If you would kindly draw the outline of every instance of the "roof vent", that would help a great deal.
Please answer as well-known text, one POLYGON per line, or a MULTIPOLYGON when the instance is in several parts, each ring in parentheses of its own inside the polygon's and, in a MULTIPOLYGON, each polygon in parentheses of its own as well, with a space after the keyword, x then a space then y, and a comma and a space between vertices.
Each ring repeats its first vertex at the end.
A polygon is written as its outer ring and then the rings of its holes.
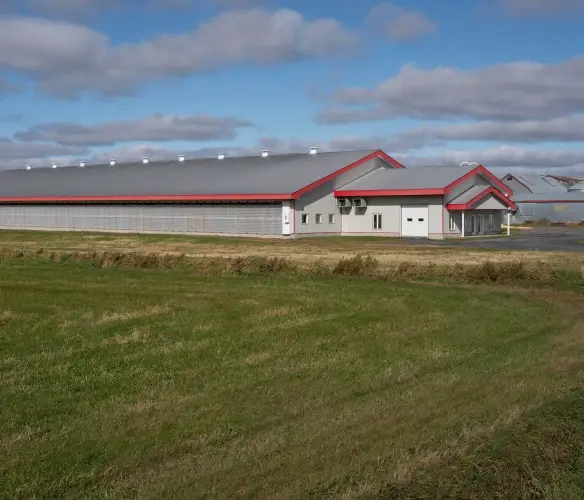
POLYGON ((32 165, 31 164, 27 164, 26 166, 26 170, 30 170, 32 169, 32 165))
POLYGON ((185 155, 182 154, 178 156, 178 161, 180 162, 184 162, 185 160, 185 155))
POLYGON ((80 161, 79 163, 79 167, 83 168, 83 166, 84 168, 86 164, 85 161, 80 161))
POLYGON ((53 169, 56 169, 57 167, 57 163, 52 163, 51 165, 53 169))
POLYGON ((261 156, 264 157, 268 157, 270 151, 266 149, 264 149, 263 151, 262 149, 261 156))
POLYGON ((318 150, 318 147, 310 147, 309 152, 309 154, 313 155, 317 154, 318 150))
POLYGON ((144 157, 142 160, 143 165, 144 164, 148 164, 149 163, 149 159, 148 157, 144 157))
POLYGON ((225 157, 225 153, 221 153, 221 152, 217 154, 217 159, 219 160, 223 160, 225 157))
POLYGON ((114 166, 116 164, 116 160, 114 159, 110 159, 109 165, 110 164, 112 166, 114 166))

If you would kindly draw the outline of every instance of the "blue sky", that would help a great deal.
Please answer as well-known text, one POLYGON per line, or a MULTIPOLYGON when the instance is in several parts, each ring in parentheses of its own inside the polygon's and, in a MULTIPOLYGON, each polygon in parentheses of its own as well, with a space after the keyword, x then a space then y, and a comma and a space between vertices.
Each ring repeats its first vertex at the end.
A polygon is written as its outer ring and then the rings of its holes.
POLYGON ((72 163, 83 159, 91 162, 139 160, 143 156, 170 158, 181 152, 191 156, 212 155, 220 150, 232 154, 255 154, 267 147, 274 153, 306 150, 313 144, 325 150, 381 148, 410 166, 478 161, 495 170, 526 169, 584 175, 584 33, 584 0, 416 0, 388 3, 366 0, 287 1, 283 0, 132 0, 7 0, 0 9, 0 168, 72 163))

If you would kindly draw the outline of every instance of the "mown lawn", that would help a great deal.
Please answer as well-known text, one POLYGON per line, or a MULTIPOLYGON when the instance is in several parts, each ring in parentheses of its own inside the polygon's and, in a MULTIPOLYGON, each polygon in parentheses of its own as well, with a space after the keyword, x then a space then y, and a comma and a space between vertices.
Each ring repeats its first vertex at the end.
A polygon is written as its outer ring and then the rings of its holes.
POLYGON ((584 381, 584 306, 578 291, 509 289, 449 284, 413 284, 356 278, 283 276, 201 277, 188 270, 101 269, 82 263, 44 263, 0 263, 0 497, 12 498, 497 498, 518 498, 535 492, 546 498, 581 498, 583 493, 584 397, 578 390, 584 381))

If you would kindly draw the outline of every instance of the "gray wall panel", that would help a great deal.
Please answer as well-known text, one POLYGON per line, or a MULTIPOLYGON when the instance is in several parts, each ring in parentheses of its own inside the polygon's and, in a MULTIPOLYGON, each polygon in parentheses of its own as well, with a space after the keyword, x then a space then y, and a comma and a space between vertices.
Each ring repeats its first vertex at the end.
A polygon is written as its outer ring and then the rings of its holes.
POLYGON ((580 203, 575 202, 569 203, 529 203, 517 202, 518 210, 512 218, 513 223, 523 223, 527 221, 536 221, 546 219, 552 222, 577 222, 584 221, 584 202, 580 203))
POLYGON ((176 232, 280 235, 282 230, 282 210, 280 202, 275 204, 223 204, 173 205, 0 205, 0 227, 5 228, 74 229, 82 230, 127 231, 133 232, 146 231, 176 232))

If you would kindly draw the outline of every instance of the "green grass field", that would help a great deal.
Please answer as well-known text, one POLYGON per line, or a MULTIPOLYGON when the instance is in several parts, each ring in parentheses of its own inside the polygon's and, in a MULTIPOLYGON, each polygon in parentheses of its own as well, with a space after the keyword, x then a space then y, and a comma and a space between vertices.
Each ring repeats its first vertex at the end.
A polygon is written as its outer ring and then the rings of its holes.
POLYGON ((584 498, 584 341, 584 300, 580 289, 503 287, 438 283, 419 284, 359 278, 294 276, 239 276, 203 277, 188 269, 103 269, 83 263, 0 262, 0 498, 467 498, 584 498))

